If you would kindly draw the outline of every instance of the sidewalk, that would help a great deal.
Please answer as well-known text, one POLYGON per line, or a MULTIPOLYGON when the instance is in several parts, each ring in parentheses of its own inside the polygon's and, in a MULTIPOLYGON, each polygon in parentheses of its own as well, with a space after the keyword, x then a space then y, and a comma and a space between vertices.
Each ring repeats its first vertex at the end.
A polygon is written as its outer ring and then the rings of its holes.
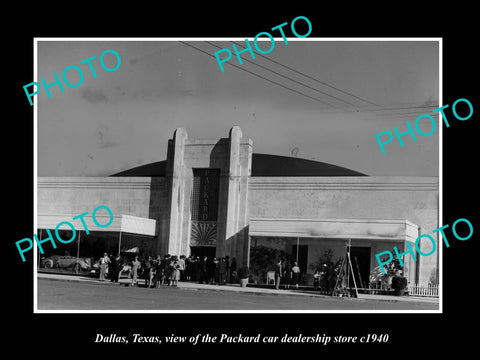
MULTIPOLYGON (((194 282, 180 282, 179 280, 177 289, 192 291, 204 290, 213 291, 226 291, 242 293, 248 293, 262 295, 276 295, 303 296, 344 300, 360 301, 375 300, 395 302, 401 301, 414 302, 420 302, 439 303, 439 298, 414 297, 410 296, 399 297, 384 295, 375 295, 359 294, 359 298, 353 298, 333 297, 316 293, 316 292, 304 290, 289 290, 270 288, 249 286, 243 287, 237 284, 220 285, 201 284, 194 282)), ((119 283, 114 283, 110 281, 99 281, 98 279, 86 276, 56 274, 44 273, 37 273, 37 279, 44 279, 66 281, 71 281, 88 282, 108 286, 129 286, 132 280, 125 278, 120 279, 119 283)), ((139 281, 142 285, 143 281, 139 281)))
POLYGON ((438 304, 439 302, 439 298, 435 297, 410 296, 401 296, 381 295, 359 294, 359 295, 358 299, 362 299, 366 300, 373 299, 371 300, 392 301, 401 301, 422 302, 434 303, 438 304))
MULTIPOLYGON (((289 290, 278 290, 274 288, 269 289, 252 287, 242 287, 238 284, 218 285, 204 284, 200 284, 196 282, 180 282, 179 280, 177 289, 196 291, 198 290, 221 291, 228 291, 259 294, 282 295, 302 296, 319 297, 327 297, 323 295, 312 293, 289 290)), ((132 280, 125 278, 120 279, 119 283, 114 283, 108 280, 104 281, 99 281, 98 279, 86 276, 67 275, 59 274, 37 273, 37 278, 48 279, 52 280, 73 281, 88 282, 108 286, 120 286, 119 285, 129 286, 132 280)), ((139 288, 143 288, 143 280, 139 280, 139 288)), ((170 287, 162 286, 162 288, 168 288, 170 287)))

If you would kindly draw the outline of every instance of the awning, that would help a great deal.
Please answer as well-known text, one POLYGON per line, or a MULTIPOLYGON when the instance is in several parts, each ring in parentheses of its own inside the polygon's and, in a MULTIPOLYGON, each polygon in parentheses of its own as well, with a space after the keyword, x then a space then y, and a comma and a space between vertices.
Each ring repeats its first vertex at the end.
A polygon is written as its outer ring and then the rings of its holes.
MULTIPOLYGON (((149 236, 156 236, 156 220, 152 219, 128 215, 124 215, 114 216, 112 223, 107 227, 100 227, 95 224, 90 213, 83 218, 89 231, 116 232, 121 232, 149 236)), ((37 224, 36 228, 41 229, 55 229, 58 224, 65 221, 71 223, 77 231, 80 230, 84 231, 85 229, 80 218, 73 220, 71 219, 79 214, 39 214, 37 218, 37 224)), ((101 224, 107 224, 110 219, 109 215, 97 213, 96 216, 97 222, 101 224)), ((65 230, 71 230, 70 226, 66 224, 62 224, 58 229, 65 230)))
POLYGON ((382 220, 360 219, 318 219, 284 218, 251 218, 249 225, 249 235, 256 236, 295 237, 355 239, 385 240, 390 241, 405 241, 414 242, 418 236, 418 226, 407 220, 382 220))

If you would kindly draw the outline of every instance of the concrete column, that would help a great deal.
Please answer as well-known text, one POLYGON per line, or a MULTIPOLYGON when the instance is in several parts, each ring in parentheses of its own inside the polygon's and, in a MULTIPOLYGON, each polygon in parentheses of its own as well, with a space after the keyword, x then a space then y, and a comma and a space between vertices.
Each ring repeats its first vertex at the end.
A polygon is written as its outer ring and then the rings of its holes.
MULTIPOLYGON (((414 262, 413 259, 412 255, 409 253, 403 257, 404 260, 403 275, 406 279, 407 277, 407 281, 412 282, 412 272, 414 273, 415 272, 414 268, 411 267, 416 265, 412 264, 414 262)), ((403 253, 404 251, 405 253, 408 249, 407 244, 408 240, 405 240, 403 245, 404 245, 403 253)), ((410 243, 410 245, 415 251, 415 246, 410 243)), ((416 256, 417 260, 418 262, 418 256, 416 256)))
POLYGON ((248 145, 243 153, 244 156, 240 159, 243 163, 242 169, 241 186, 241 191, 239 195, 240 199, 239 224, 238 225, 241 230, 239 234, 239 240, 243 245, 244 261, 245 265, 249 266, 250 262, 250 247, 251 239, 249 235, 249 218, 248 195, 248 183, 251 175, 252 149, 250 140, 248 145))
POLYGON ((184 203, 184 154, 185 142, 189 136, 184 128, 176 128, 173 139, 169 141, 169 145, 167 159, 167 175, 170 188, 169 203, 170 207, 169 228, 168 237, 165 242, 164 249, 164 253, 174 254, 178 254, 181 249, 182 230, 184 203))
POLYGON ((220 256, 227 255, 237 258, 237 262, 240 266, 247 265, 249 257, 248 214, 248 181, 251 170, 251 143, 241 145, 243 135, 241 130, 237 125, 231 128, 229 135, 228 176, 227 205, 226 220, 225 244, 217 243, 217 252, 220 256))
MULTIPOLYGON (((415 274, 414 281, 413 281, 415 285, 417 285, 419 284, 420 266, 420 259, 417 259, 417 261, 414 266, 415 266, 415 274)), ((421 226, 418 226, 417 239, 421 234, 421 226)))
POLYGON ((239 202, 238 195, 239 189, 238 178, 240 174, 239 158, 240 154, 240 141, 242 137, 242 131, 237 125, 231 128, 229 135, 228 172, 227 208, 226 219, 225 246, 217 241, 217 253, 221 256, 222 253, 231 254, 233 250, 237 255, 237 262, 241 264, 238 251, 236 251, 237 245, 237 240, 238 208, 239 202))
POLYGON ((168 207, 170 211, 165 217, 166 226, 161 239, 165 239, 162 253, 178 254, 188 254, 189 250, 190 226, 191 211, 190 206, 190 200, 193 181, 192 168, 213 168, 220 169, 220 182, 219 187, 216 250, 216 256, 225 256, 236 257, 239 266, 246 265, 248 261, 249 246, 248 227, 249 218, 248 211, 248 183, 251 172, 252 140, 242 139, 242 131, 238 126, 234 126, 230 131, 228 140, 224 138, 217 141, 211 141, 188 139, 186 131, 181 127, 176 130, 173 139, 169 140, 166 171, 169 189, 168 207))

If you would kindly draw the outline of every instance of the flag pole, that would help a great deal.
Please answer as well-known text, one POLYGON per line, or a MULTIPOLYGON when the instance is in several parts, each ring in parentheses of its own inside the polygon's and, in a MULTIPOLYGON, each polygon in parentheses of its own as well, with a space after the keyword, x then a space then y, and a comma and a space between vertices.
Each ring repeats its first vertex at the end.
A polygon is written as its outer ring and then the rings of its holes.
POLYGON ((296 257, 296 261, 298 265, 299 250, 299 238, 297 235, 297 246, 296 257))

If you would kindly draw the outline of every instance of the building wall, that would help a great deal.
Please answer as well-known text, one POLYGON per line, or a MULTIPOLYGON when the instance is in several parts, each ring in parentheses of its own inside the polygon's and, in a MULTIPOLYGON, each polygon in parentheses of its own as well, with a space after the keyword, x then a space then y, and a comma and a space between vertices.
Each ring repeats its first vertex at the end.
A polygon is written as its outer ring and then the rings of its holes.
POLYGON ((70 215, 77 215, 85 212, 92 213, 93 209, 100 205, 106 205, 111 209, 114 216, 123 214, 149 218, 157 220, 157 233, 160 241, 162 231, 168 224, 168 209, 165 205, 168 198, 168 193, 165 178, 158 177, 39 177, 37 183, 37 214, 52 214, 60 215, 65 214, 67 221, 71 219, 70 215))
MULTIPOLYGON (((438 178, 434 177, 291 177, 287 178, 277 177, 251 177, 249 184, 249 210, 251 218, 316 218, 323 219, 349 218, 353 219, 408 220, 419 226, 421 233, 431 234, 432 230, 438 228, 438 178)), ((412 265, 417 266, 418 282, 427 283, 437 270, 438 258, 438 250, 433 255, 426 257, 417 257, 418 261, 412 265)), ((427 243, 421 245, 422 252, 428 253, 432 245, 427 243)), ((378 243, 377 252, 388 250, 393 252, 393 248, 385 249, 378 243)), ((432 234, 436 240, 438 246, 438 234, 432 234)))
MULTIPOLYGON (((283 218, 316 218, 333 219, 337 218, 395 220, 408 220, 421 227, 421 233, 429 233, 438 227, 438 178, 402 177, 248 177, 248 206, 239 206, 235 217, 244 218, 248 227, 248 218, 276 217, 283 218)), ((144 217, 157 220, 158 247, 162 244, 169 231, 170 206, 169 179, 161 177, 99 177, 53 178, 43 177, 38 179, 37 210, 39 214, 56 214, 77 215, 87 211, 91 213, 94 208, 100 205, 107 205, 114 213, 144 217)), ((418 281, 427 284, 437 268, 438 258, 438 250, 433 255, 426 257, 418 257, 418 262, 409 264, 417 267, 418 281)), ((192 166, 199 166, 201 161, 191 161, 197 155, 193 152, 184 159, 192 166)), ((377 241, 375 251, 372 246, 372 253, 393 249, 377 241)), ((322 252, 321 248, 313 249, 308 261, 315 261, 315 252, 322 252)), ((422 248, 426 254, 430 251, 431 245, 427 243, 422 248)), ((232 256, 237 248, 243 251, 239 241, 230 254, 232 256)), ((438 241, 438 234, 432 234, 434 238, 438 241)), ((188 213, 189 206, 182 209, 188 213)), ((226 173, 225 180, 230 177, 226 173)), ((242 228, 239 223, 237 229, 242 228)))

